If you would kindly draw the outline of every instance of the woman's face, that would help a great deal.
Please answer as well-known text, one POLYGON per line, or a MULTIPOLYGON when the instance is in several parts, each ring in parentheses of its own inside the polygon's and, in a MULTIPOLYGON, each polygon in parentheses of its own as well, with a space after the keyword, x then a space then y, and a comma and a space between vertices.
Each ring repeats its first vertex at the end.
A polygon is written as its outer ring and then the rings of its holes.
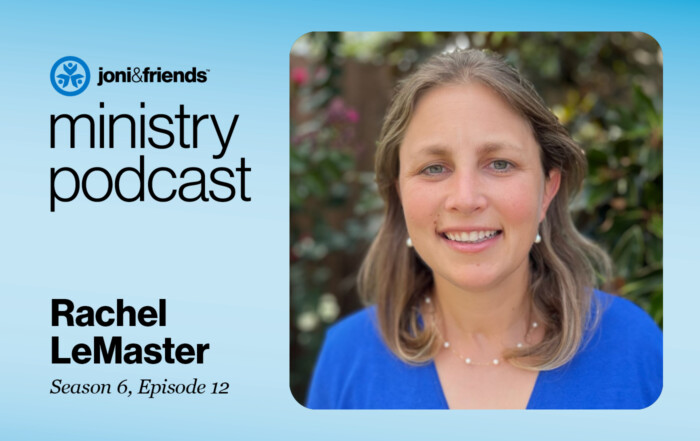
POLYGON ((491 89, 477 82, 465 85, 445 85, 429 90, 418 102, 399 151, 400 169, 397 183, 409 235, 417 252, 433 272, 438 287, 446 282, 467 291, 486 291, 519 280, 527 280, 529 252, 547 208, 559 187, 560 173, 554 170, 545 178, 540 159, 540 149, 527 122, 491 89))

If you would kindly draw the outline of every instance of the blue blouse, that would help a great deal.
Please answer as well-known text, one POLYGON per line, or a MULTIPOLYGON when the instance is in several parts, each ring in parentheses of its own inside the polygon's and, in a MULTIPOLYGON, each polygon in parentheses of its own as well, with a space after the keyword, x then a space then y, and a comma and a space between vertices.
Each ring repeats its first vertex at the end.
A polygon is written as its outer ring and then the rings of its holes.
MULTIPOLYGON (((539 372, 535 385, 527 405, 527 409, 640 409, 652 405, 660 395, 662 387, 662 334, 658 327, 644 311, 629 301, 596 291, 596 295, 603 310, 601 319, 586 343, 568 364, 553 370, 539 372)), ((399 359, 385 346, 376 326, 376 309, 371 307, 349 316, 329 329, 314 372, 306 406, 313 409, 448 409, 434 362, 416 366, 405 363, 399 359)))

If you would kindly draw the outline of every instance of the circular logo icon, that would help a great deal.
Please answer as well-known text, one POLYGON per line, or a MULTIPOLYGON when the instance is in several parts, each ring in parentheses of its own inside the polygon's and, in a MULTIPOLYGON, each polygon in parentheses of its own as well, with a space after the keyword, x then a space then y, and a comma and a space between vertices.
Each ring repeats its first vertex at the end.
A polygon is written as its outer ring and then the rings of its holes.
POLYGON ((66 96, 74 96, 80 94, 86 89, 90 81, 90 72, 86 63, 80 58, 73 56, 67 56, 58 60, 52 67, 50 77, 52 85, 57 92, 66 96))

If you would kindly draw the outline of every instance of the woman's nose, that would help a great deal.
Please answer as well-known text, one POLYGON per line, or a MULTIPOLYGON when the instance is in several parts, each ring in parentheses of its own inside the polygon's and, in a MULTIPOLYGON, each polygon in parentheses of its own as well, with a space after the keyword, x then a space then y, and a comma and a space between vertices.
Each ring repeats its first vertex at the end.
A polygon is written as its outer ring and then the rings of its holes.
POLYGON ((461 172, 456 172, 449 178, 450 182, 447 189, 447 194, 445 200, 445 208, 449 211, 454 211, 466 214, 485 209, 487 202, 484 185, 477 172, 469 172, 463 171, 461 172))

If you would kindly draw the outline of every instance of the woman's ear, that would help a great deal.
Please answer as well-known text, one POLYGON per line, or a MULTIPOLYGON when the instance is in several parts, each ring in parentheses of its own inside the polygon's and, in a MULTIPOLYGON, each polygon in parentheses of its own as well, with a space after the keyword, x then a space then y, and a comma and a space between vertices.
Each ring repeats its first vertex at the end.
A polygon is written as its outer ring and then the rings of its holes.
POLYGON ((545 185, 544 193, 542 203, 542 209, 540 219, 540 223, 544 220, 548 208, 551 202, 554 198, 559 190, 561 179, 561 171, 557 169, 551 169, 546 178, 545 185))

